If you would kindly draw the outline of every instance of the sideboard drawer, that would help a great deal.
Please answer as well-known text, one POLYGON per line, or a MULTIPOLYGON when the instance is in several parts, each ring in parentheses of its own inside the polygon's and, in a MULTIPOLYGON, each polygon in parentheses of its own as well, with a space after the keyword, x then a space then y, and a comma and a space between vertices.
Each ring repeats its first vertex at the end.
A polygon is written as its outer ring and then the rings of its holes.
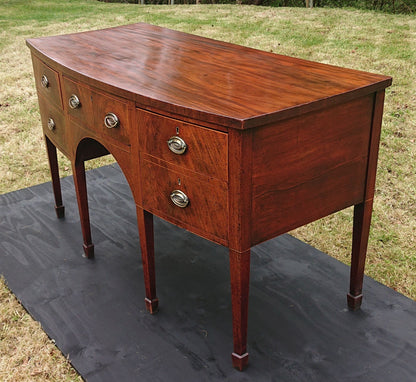
POLYGON ((43 131, 46 136, 50 139, 55 146, 59 147, 65 154, 69 154, 68 141, 66 134, 65 123, 65 118, 62 112, 55 107, 51 106, 48 101, 43 98, 44 97, 39 96, 39 106, 42 124, 43 131))
POLYGON ((206 178, 200 179, 174 171, 168 168, 147 160, 141 160, 141 175, 143 208, 176 224, 180 223, 185 228, 206 237, 209 237, 222 244, 226 244, 228 237, 228 214, 227 183, 214 178, 206 178), (189 200, 187 206, 183 207, 175 205, 170 196, 175 191, 181 191, 189 200))
POLYGON ((228 134, 226 133, 182 122, 171 118, 165 117, 149 112, 137 109, 138 117, 139 139, 140 150, 150 155, 185 168, 189 170, 227 181, 228 179, 228 134))
POLYGON ((93 122, 92 102, 92 98, 90 89, 75 82, 63 76, 63 100, 65 109, 67 110, 67 114, 72 118, 76 119, 81 126, 88 127, 92 126, 93 122))
POLYGON ((44 97, 49 101, 60 108, 62 108, 62 104, 60 86, 59 77, 58 73, 45 64, 37 58, 33 56, 33 64, 36 87, 39 94, 44 97))
POLYGON ((121 144, 126 146, 130 146, 130 136, 129 132, 130 126, 130 112, 129 103, 122 99, 106 95, 92 91, 92 99, 94 123, 92 127, 98 134, 103 135, 106 140, 109 138, 114 144, 121 144))

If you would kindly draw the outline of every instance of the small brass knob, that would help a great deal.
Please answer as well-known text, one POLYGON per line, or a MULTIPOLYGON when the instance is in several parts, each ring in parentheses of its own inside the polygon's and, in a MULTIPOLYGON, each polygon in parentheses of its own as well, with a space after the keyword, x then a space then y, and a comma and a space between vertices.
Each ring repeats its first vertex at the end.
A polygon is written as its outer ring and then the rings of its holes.
POLYGON ((41 83, 42 87, 46 88, 49 87, 49 81, 46 75, 42 75, 41 79, 41 83))
POLYGON ((189 203, 189 199, 185 193, 179 190, 175 190, 170 194, 170 198, 175 205, 181 208, 183 208, 187 207, 189 203))
POLYGON ((49 130, 53 131, 54 130, 56 126, 55 121, 51 118, 49 118, 48 121, 47 125, 49 129, 49 130))
POLYGON ((186 143, 183 139, 178 136, 172 136, 167 142, 169 149, 174 153, 180 155, 184 154, 187 148, 187 144, 186 143))
POLYGON ((69 98, 69 105, 71 109, 76 109, 80 107, 80 102, 78 96, 74 94, 72 94, 69 98))
POLYGON ((109 129, 118 127, 120 123, 119 120, 119 118, 113 113, 107 113, 104 119, 104 123, 107 128, 109 128, 109 129))

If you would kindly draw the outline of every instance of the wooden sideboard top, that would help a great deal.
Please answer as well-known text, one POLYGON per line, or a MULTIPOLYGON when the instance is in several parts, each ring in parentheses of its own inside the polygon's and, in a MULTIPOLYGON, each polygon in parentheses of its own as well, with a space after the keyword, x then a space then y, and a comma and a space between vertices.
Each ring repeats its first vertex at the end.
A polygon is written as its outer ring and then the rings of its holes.
POLYGON ((383 89, 390 85, 392 80, 388 77, 289 57, 205 38, 143 23, 100 30, 50 37, 28 39, 27 44, 36 56, 70 76, 114 94, 134 100, 137 106, 158 112, 239 129, 251 128, 323 108, 383 89))

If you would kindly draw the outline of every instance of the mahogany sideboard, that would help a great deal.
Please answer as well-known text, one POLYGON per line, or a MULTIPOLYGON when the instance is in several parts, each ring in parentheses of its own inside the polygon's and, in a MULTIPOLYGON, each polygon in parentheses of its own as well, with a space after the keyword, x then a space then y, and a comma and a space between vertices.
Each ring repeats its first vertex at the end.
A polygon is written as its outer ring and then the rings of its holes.
POLYGON ((241 370, 248 364, 247 334, 250 252, 252 246, 349 206, 354 206, 352 257, 348 305, 351 310, 361 306, 364 268, 372 209, 385 88, 392 83, 389 77, 302 60, 204 38, 142 23, 101 30, 26 40, 31 51, 40 111, 52 178, 57 217, 64 216, 59 177, 56 147, 71 159, 86 257, 94 257, 90 228, 84 161, 111 153, 119 164, 131 188, 136 207, 145 284, 145 304, 150 314, 158 310, 155 280, 153 214, 205 238, 229 248, 234 348, 232 355, 233 366, 241 370))

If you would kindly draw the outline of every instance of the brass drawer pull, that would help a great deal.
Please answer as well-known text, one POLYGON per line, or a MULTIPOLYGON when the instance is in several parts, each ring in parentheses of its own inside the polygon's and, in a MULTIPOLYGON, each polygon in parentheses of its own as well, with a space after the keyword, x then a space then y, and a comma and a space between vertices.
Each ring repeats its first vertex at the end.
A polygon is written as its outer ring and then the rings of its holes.
POLYGON ((71 109, 76 109, 80 107, 80 102, 78 96, 74 94, 72 94, 69 98, 69 105, 71 109))
POLYGON ((49 129, 49 130, 53 131, 54 130, 56 126, 55 121, 51 118, 49 118, 48 121, 47 125, 49 129))
POLYGON ((49 81, 46 75, 42 75, 41 79, 41 83, 42 87, 46 88, 49 87, 49 81))
POLYGON ((169 149, 174 153, 179 155, 184 154, 187 148, 187 145, 183 139, 177 136, 173 136, 167 141, 169 149))
POLYGON ((118 127, 120 123, 119 120, 119 118, 113 113, 107 113, 104 119, 104 123, 107 128, 109 128, 109 129, 118 127))
POLYGON ((186 194, 179 190, 174 190, 170 195, 170 197, 173 203, 177 206, 183 208, 187 207, 189 203, 189 199, 186 194))

